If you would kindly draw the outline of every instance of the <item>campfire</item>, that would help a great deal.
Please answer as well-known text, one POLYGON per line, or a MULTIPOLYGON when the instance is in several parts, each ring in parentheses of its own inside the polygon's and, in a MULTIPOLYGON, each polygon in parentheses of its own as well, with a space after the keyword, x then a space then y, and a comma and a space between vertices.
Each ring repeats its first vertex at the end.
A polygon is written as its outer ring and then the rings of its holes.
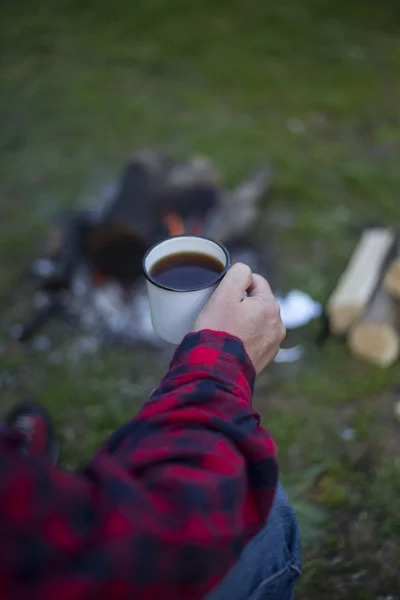
POLYGON ((177 162, 155 153, 147 152, 141 154, 125 166, 114 194, 103 207, 84 210, 72 210, 59 216, 51 233, 46 253, 33 262, 32 269, 36 284, 36 311, 26 323, 17 328, 17 337, 22 341, 30 339, 53 315, 63 313, 73 317, 82 329, 110 340, 131 343, 144 342, 156 345, 161 344, 152 329, 144 281, 142 275, 142 258, 149 246, 169 236, 192 233, 208 236, 226 245, 233 255, 233 260, 244 260, 256 269, 262 271, 262 252, 250 242, 250 234, 258 215, 258 201, 267 192, 272 180, 271 170, 267 167, 258 171, 248 180, 233 190, 222 188, 220 175, 211 162, 204 158, 196 157, 185 162, 177 162))

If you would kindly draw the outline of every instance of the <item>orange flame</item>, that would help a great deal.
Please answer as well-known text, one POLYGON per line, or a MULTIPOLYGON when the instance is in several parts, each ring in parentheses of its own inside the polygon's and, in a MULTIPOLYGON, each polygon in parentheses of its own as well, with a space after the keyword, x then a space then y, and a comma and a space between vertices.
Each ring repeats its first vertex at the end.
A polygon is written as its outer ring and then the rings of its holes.
POLYGON ((168 230, 169 236, 175 236, 184 234, 185 232, 184 222, 178 214, 170 212, 165 215, 164 220, 167 226, 168 230))

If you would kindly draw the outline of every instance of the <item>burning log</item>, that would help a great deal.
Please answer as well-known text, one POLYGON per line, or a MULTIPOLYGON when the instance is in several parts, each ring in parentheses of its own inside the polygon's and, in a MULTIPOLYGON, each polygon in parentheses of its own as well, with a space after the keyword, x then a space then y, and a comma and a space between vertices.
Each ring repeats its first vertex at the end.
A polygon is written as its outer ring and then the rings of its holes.
POLYGON ((50 292, 55 292, 69 288, 74 273, 82 258, 85 241, 89 228, 89 222, 88 213, 84 211, 72 211, 66 214, 62 213, 57 219, 49 241, 47 258, 35 260, 32 266, 33 274, 41 279, 40 284, 41 289, 50 292))
POLYGON ((159 205, 159 209, 162 215, 162 219, 167 228, 167 234, 171 236, 186 233, 204 234, 205 224, 208 216, 219 203, 220 197, 219 191, 211 187, 200 185, 194 187, 184 188, 180 190, 169 190, 163 193, 161 198, 158 198, 159 205))
POLYGON ((140 274, 143 254, 152 243, 168 235, 178 235, 184 233, 203 233, 205 218, 219 201, 219 192, 217 188, 218 174, 209 161, 198 157, 183 163, 176 163, 156 153, 146 151, 125 168, 117 195, 108 208, 100 222, 90 233, 87 248, 90 260, 95 269, 105 275, 119 280, 125 284, 131 284, 140 274))
POLYGON ((204 234, 223 242, 238 238, 250 229, 257 217, 257 203, 272 181, 272 171, 269 167, 261 170, 231 193, 220 189, 220 175, 211 162, 204 158, 197 157, 185 162, 176 163, 155 153, 148 152, 141 155, 125 169, 119 191, 100 223, 89 235, 88 253, 95 268, 101 272, 125 282, 132 282, 140 272, 141 259, 147 247, 165 236, 186 233, 204 234))
POLYGON ((268 166, 261 169, 231 192, 226 192, 222 194, 220 203, 210 214, 205 227, 205 234, 210 237, 216 239, 222 243, 226 243, 230 240, 240 237, 249 231, 256 221, 258 213, 258 202, 266 193, 272 184, 274 176, 271 166, 268 166))
POLYGON ((382 277, 383 271, 395 243, 395 234, 392 230, 380 229, 372 229, 364 232, 359 243, 327 304, 327 311, 332 332, 336 334, 344 334, 366 309, 382 277))
POLYGON ((400 315, 399 307, 389 295, 383 285, 381 284, 368 308, 359 320, 350 331, 348 340, 350 349, 355 355, 372 363, 383 367, 387 367, 394 363, 399 357, 400 353, 400 341, 399 337, 400 315))
POLYGON ((153 164, 149 165, 145 160, 141 159, 128 164, 123 173, 120 186, 115 198, 104 213, 100 223, 92 229, 88 237, 87 252, 91 265, 100 273, 118 280, 125 284, 133 282, 141 273, 141 263, 143 255, 154 239, 157 225, 157 220, 154 214, 155 210, 154 199, 160 179, 153 164))
POLYGON ((186 162, 172 164, 165 174, 165 183, 156 200, 158 211, 167 227, 167 235, 178 235, 184 233, 204 234, 205 225, 208 215, 219 205, 221 195, 220 186, 220 175, 208 159, 201 157, 196 157, 186 162))
POLYGON ((172 164, 166 175, 166 186, 175 190, 182 188, 192 188, 198 185, 215 188, 220 187, 221 181, 221 176, 210 160, 205 157, 200 156, 196 156, 188 161, 179 163, 172 164))

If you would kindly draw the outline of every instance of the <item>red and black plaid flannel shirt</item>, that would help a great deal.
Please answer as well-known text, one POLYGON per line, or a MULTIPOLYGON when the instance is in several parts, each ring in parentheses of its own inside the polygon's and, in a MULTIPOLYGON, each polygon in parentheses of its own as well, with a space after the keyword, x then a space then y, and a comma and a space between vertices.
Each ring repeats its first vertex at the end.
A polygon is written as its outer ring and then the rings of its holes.
POLYGON ((117 430, 80 474, 71 474, 52 466, 46 459, 20 456, 11 437, 4 433, 0 439, 0 600, 186 600, 203 598, 226 574, 234 564, 247 541, 259 531, 266 519, 272 503, 277 479, 274 445, 251 406, 254 377, 254 369, 240 341, 223 333, 204 331, 187 336, 176 352, 167 375, 137 416, 117 430))

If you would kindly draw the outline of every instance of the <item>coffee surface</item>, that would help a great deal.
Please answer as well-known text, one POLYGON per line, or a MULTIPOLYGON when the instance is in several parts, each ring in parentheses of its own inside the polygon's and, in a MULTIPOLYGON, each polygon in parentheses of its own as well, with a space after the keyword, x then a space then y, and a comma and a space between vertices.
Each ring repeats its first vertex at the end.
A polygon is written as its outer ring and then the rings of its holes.
POLYGON ((169 288, 181 291, 187 291, 211 285, 217 280, 219 274, 223 271, 224 267, 221 261, 209 255, 195 252, 182 252, 169 255, 156 262, 150 270, 150 273, 156 282, 169 288))

